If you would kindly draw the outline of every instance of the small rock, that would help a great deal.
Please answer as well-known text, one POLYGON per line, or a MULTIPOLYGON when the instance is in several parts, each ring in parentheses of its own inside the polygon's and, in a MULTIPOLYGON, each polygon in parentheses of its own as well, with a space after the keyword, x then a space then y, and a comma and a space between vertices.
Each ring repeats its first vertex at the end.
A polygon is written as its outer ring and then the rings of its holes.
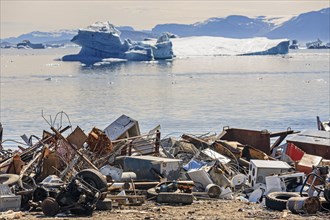
POLYGON ((245 209, 241 208, 237 210, 240 212, 244 212, 244 210, 245 209))

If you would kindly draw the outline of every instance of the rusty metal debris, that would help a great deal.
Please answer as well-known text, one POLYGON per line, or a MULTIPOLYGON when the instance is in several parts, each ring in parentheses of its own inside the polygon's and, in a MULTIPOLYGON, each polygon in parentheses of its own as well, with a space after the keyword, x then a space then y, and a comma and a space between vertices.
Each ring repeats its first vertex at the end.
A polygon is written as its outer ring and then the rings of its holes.
MULTIPOLYGON (((281 210, 287 209, 293 213, 310 214, 326 209, 324 205, 330 203, 329 155, 330 143, 330 133, 324 130, 299 132, 289 129, 279 132, 259 131, 225 127, 220 134, 208 134, 200 135, 184 134, 180 137, 161 138, 160 125, 145 133, 140 133, 139 122, 125 115, 121 116, 103 130, 95 127, 86 133, 78 126, 73 130, 67 113, 61 112, 48 121, 42 114, 49 126, 49 130, 44 130, 42 137, 21 135, 24 142, 17 142, 16 151, 6 149, 5 142, 11 141, 1 139, 0 158, 0 210, 32 210, 41 209, 46 216, 55 216, 61 213, 69 213, 75 215, 92 215, 94 210, 109 210, 119 206, 140 205, 150 200, 160 204, 190 204, 197 200, 214 200, 225 199, 259 203, 270 209, 281 210), (1 203, 4 198, 13 202, 7 204, 1 203), (63 118, 67 119, 69 125, 64 127, 63 118)), ((0 123, 0 139, 3 129, 0 123)))

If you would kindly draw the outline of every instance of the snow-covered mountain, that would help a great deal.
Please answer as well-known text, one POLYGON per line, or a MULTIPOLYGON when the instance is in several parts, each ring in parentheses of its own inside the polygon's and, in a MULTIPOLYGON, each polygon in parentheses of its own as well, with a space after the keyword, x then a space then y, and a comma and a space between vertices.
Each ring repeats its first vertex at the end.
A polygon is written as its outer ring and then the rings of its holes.
POLYGON ((319 11, 314 11, 306 13, 301 14, 289 20, 271 31, 265 35, 266 37, 276 39, 274 38, 278 38, 285 37, 291 39, 297 39, 301 41, 306 41, 315 40, 318 38, 326 42, 330 42, 330 8, 326 8, 319 11))
POLYGON ((3 39, 0 41, 5 41, 10 43, 15 44, 22 42, 24 40, 28 40, 34 43, 54 43, 61 42, 59 43, 65 42, 69 42, 72 38, 73 36, 77 34, 78 30, 57 30, 59 31, 47 32, 35 31, 25 34, 23 34, 17 37, 12 37, 3 39))
POLYGON ((318 38, 326 42, 329 42, 330 24, 329 26, 330 18, 330 8, 326 8, 321 10, 301 14, 283 23, 279 24, 277 22, 279 18, 272 19, 261 16, 255 18, 251 18, 244 16, 233 15, 223 18, 220 17, 207 19, 206 21, 188 25, 182 24, 160 24, 155 26, 152 30, 155 33, 170 32, 182 36, 218 36, 232 38, 268 37, 273 39, 278 38, 296 39, 300 41, 312 41, 318 38))
MULTIPOLYGON (((129 26, 115 27, 122 32, 120 38, 140 41, 146 38, 156 38, 166 31, 177 35, 181 37, 196 36, 217 36, 229 38, 242 38, 267 37, 272 39, 279 38, 296 39, 299 41, 313 41, 318 38, 325 42, 329 42, 330 23, 330 8, 326 8, 321 10, 301 14, 286 21, 281 23, 277 22, 284 19, 278 18, 268 18, 261 16, 253 18, 237 15, 232 15, 224 18, 220 17, 212 18, 193 24, 158 24, 150 31, 137 31, 129 26)), ((36 31, 16 37, 1 39, 1 42, 8 42, 14 44, 21 42, 24 40, 29 40, 33 43, 69 43, 72 38, 78 33, 78 30, 62 30, 51 32, 44 32, 36 31)))
POLYGON ((196 23, 191 25, 175 24, 164 24, 156 25, 151 31, 155 33, 170 32, 176 34, 183 37, 190 36, 218 36, 230 38, 249 38, 257 36, 261 36, 268 32, 274 28, 274 24, 270 22, 262 16, 255 18, 251 18, 244 16, 232 15, 225 18, 210 18, 203 22, 196 23))

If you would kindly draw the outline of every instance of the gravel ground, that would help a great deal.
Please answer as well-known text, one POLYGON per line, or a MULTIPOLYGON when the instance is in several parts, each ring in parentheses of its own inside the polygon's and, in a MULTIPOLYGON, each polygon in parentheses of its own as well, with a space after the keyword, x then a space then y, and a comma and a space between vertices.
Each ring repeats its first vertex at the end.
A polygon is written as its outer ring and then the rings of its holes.
MULTIPOLYGON (((161 219, 189 219, 193 220, 206 219, 270 219, 307 220, 319 220, 330 219, 330 214, 328 213, 320 212, 314 215, 296 215, 287 210, 280 212, 266 209, 263 205, 259 204, 228 200, 219 200, 215 201, 194 201, 193 205, 179 206, 161 205, 148 201, 144 204, 140 206, 129 206, 115 207, 110 211, 95 211, 91 217, 79 217, 60 215, 54 218, 47 218, 43 216, 42 212, 25 213, 21 213, 16 219, 70 219, 128 219, 126 220, 135 219, 152 219, 156 220, 161 219)), ((0 219, 13 219, 13 218, 0 215, 0 219)))

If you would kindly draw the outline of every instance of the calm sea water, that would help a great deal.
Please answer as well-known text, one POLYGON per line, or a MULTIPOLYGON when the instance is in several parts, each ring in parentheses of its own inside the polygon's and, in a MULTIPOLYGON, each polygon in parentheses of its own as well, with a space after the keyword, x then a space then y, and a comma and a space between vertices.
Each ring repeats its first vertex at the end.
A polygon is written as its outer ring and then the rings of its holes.
MULTIPOLYGON (((4 128, 4 139, 20 140, 22 134, 41 136, 43 130, 50 130, 48 125, 41 115, 42 110, 49 121, 49 115, 54 119, 55 114, 60 111, 67 113, 73 126, 79 125, 87 134, 94 126, 103 129, 124 113, 139 121, 141 131, 145 133, 160 123, 163 138, 166 135, 178 136, 182 133, 202 134, 207 132, 220 133, 224 126, 261 130, 266 129, 273 132, 286 130, 289 126, 292 130, 316 129, 316 115, 327 121, 330 117, 329 108, 330 76, 330 55, 329 50, 308 50, 292 51, 286 56, 230 56, 179 58, 173 61, 153 62, 137 62, 115 63, 103 66, 83 66, 78 62, 64 62, 55 60, 63 55, 76 53, 78 48, 60 49, 30 50, 1 49, 1 122, 4 128)), ((63 125, 67 125, 67 120, 63 117, 63 125)))

